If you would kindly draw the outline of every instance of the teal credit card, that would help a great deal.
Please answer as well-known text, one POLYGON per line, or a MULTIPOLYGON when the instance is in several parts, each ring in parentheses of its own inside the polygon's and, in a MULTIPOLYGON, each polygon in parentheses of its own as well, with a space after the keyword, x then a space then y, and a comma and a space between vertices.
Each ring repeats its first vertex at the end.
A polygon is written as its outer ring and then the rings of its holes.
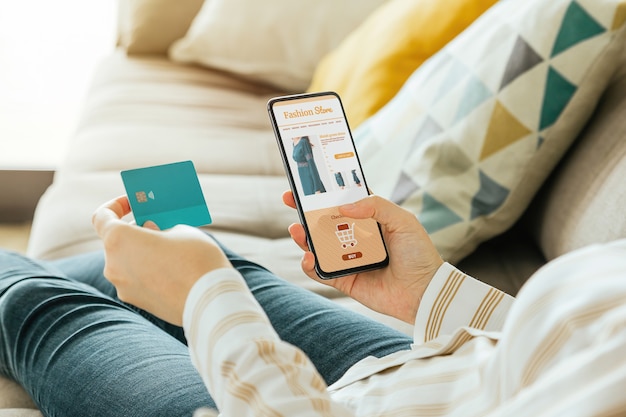
POLYGON ((157 224, 162 231, 180 224, 184 224, 192 226, 203 226, 211 223, 212 221, 194 166, 191 160, 169 164, 122 171, 121 175, 135 220, 138 225, 143 225, 146 221, 150 220, 157 224))

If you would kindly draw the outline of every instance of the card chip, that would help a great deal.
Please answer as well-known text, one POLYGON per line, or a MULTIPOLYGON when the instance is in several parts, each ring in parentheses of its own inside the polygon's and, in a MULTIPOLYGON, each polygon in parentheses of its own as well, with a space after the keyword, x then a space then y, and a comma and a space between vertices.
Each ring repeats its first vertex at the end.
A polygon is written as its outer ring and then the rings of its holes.
POLYGON ((138 203, 146 203, 147 201, 147 196, 145 192, 144 191, 140 191, 135 193, 136 199, 138 203))

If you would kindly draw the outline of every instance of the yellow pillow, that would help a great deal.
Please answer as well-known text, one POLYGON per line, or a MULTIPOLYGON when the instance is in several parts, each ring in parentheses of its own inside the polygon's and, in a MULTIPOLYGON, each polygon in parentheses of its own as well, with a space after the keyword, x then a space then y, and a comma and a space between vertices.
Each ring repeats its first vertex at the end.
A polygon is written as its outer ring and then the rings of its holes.
POLYGON ((350 125, 354 128, 385 105, 400 89, 407 79, 423 62, 436 53, 498 0, 390 0, 374 12, 334 50, 325 56, 315 70, 309 91, 331 90, 338 92, 342 98, 350 125))

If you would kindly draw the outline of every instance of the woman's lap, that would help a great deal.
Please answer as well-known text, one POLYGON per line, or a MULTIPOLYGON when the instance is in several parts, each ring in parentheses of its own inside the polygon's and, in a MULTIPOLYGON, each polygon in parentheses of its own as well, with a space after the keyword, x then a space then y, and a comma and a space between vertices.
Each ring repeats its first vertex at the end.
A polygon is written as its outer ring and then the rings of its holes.
MULTIPOLYGON (((87 408, 96 415, 121 415, 120 410, 136 410, 133 415, 189 415, 189 410, 213 404, 200 378, 190 361, 182 329, 161 321, 146 313, 117 301, 114 287, 102 277, 104 261, 101 253, 82 255, 42 265, 13 254, 0 253, 0 323, 2 327, 0 371, 22 383, 42 408, 51 407, 71 413, 82 405, 76 398, 84 399, 86 408, 78 414, 87 415, 87 408)), ((382 356, 401 349, 408 349, 411 341, 406 335, 344 309, 325 299, 275 277, 266 270, 227 251, 233 265, 240 271, 282 338, 304 350, 329 384, 340 378, 350 366, 367 356, 382 356)))

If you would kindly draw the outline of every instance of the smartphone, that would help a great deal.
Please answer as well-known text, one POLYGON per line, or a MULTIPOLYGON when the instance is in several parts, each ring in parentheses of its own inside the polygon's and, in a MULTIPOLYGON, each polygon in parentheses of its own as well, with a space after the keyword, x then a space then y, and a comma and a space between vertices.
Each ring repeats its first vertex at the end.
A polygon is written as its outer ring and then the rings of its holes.
POLYGON ((339 206, 357 201, 367 196, 369 192, 353 140, 339 96, 332 91, 276 97, 268 101, 268 111, 301 222, 305 229, 309 247, 316 257, 316 271, 321 278, 329 279, 384 267, 388 265, 389 259, 379 223, 372 219, 354 219, 343 217, 338 210, 339 206))

